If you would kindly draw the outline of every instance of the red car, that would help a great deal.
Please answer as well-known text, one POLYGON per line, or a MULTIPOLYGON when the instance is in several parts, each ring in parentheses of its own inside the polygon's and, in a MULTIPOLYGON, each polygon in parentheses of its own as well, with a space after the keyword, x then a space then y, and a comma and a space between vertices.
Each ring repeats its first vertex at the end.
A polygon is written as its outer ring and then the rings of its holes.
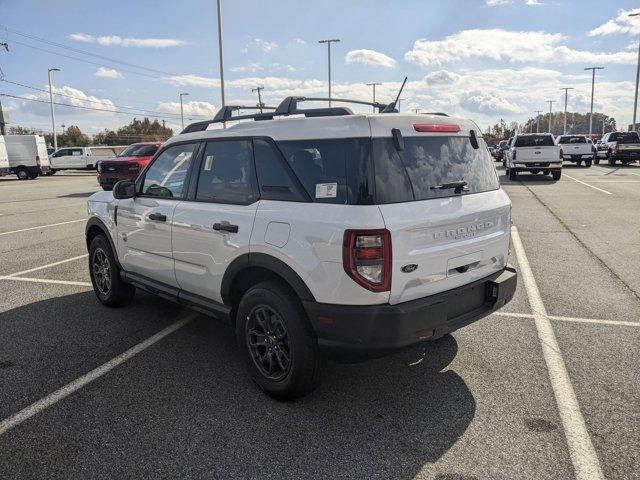
POLYGON ((133 144, 126 148, 120 155, 106 160, 100 161, 97 168, 98 172, 98 181, 103 190, 112 190, 115 183, 121 180, 135 180, 157 151, 162 144, 161 142, 143 142, 133 144))

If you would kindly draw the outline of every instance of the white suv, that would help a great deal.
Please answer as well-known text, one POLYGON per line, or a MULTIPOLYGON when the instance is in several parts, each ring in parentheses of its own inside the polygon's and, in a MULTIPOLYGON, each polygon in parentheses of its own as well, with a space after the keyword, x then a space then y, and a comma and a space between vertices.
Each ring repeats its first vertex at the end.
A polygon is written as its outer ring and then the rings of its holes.
POLYGON ((300 109, 297 104, 305 99, 289 97, 273 112, 231 117, 234 107, 224 107, 213 121, 196 123, 165 143, 135 182, 120 181, 111 192, 97 192, 88 201, 89 218, 86 233, 91 278, 98 299, 107 306, 121 306, 131 301, 136 287, 160 295, 230 323, 234 328, 253 380, 268 394, 282 400, 310 393, 319 380, 321 352, 349 358, 367 358, 440 337, 483 317, 510 301, 516 288, 516 271, 507 265, 510 235, 510 200, 501 188, 490 156, 475 123, 442 115, 412 115, 395 113, 394 106, 373 105, 393 113, 355 114, 345 107, 300 109), (207 129, 208 124, 247 119, 225 129, 207 129))

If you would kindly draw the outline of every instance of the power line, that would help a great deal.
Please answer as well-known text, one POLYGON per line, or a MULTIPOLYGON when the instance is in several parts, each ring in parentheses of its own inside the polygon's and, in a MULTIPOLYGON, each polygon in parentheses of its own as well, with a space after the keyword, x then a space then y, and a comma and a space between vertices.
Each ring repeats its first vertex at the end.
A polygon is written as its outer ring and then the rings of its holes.
MULTIPOLYGON (((179 118, 179 114, 174 114, 170 112, 163 112, 159 111, 135 108, 113 104, 114 107, 137 111, 143 114, 174 115, 179 118)), ((97 104, 105 106, 106 105, 105 101, 91 100, 76 96, 58 92, 54 92, 54 95, 70 98, 89 103, 97 104)), ((47 93, 49 91, 35 86, 3 79, 1 81, 15 85, 47 93)), ((188 117, 195 117, 210 118, 206 115, 201 115, 193 114, 188 117)))

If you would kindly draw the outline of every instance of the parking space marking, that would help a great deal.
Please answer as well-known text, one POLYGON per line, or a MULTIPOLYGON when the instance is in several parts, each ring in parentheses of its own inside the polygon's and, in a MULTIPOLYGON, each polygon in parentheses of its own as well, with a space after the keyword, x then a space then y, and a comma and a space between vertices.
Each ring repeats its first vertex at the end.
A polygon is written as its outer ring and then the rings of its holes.
POLYGON ((50 279, 37 278, 21 277, 17 277, 8 276, 4 277, 0 277, 0 280, 18 281, 23 282, 56 284, 67 285, 80 286, 91 287, 93 283, 87 282, 77 281, 73 281, 50 279))
MULTIPOLYGON (((640 322, 622 321, 599 319, 572 317, 548 315, 547 318, 551 320, 560 321, 580 323, 586 323, 599 324, 623 326, 640 327, 640 322)), ((493 315, 509 317, 524 318, 531 319, 536 318, 534 314, 519 313, 513 312, 502 312, 498 311, 493 313, 493 315)))
POLYGON ((565 173, 564 176, 573 180, 579 183, 609 195, 612 195, 612 193, 594 186, 582 181, 575 178, 565 173))
POLYGON ((575 473, 578 480, 597 479, 604 479, 601 467, 590 437, 572 385, 554 332, 550 322, 517 229, 514 225, 512 231, 512 241, 517 257, 521 275, 533 315, 547 369, 561 419, 575 473))
POLYGON ((69 221, 56 223, 33 227, 26 228, 12 231, 4 232, 0 232, 0 236, 6 235, 39 229, 48 228, 56 226, 64 225, 81 222, 86 221, 86 217, 82 219, 80 219, 69 221))
POLYGON ((27 407, 0 422, 0 436, 4 434, 13 428, 58 402, 90 383, 99 378, 156 343, 172 333, 183 327, 195 319, 199 314, 193 313, 182 319, 177 321, 169 326, 98 367, 85 374, 27 407))
POLYGON ((11 278, 30 273, 51 267, 59 265, 76 260, 83 258, 88 257, 88 254, 82 254, 82 255, 55 262, 41 266, 18 272, 3 276, 0 276, 0 279, 6 279, 11 278))

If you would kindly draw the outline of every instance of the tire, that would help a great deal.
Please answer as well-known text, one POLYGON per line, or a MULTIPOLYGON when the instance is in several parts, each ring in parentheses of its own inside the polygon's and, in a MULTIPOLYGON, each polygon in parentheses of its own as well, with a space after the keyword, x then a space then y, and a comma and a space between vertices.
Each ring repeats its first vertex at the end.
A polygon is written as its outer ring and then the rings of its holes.
POLYGON ((35 173, 30 173, 28 174, 29 178, 30 179, 34 179, 38 177, 39 175, 39 173, 37 172, 33 172, 35 173))
POLYGON ((516 181, 517 179, 517 172, 516 170, 511 168, 511 169, 508 170, 508 176, 509 180, 516 181))
POLYGON ((108 186, 105 185, 101 186, 104 192, 105 191, 112 191, 113 187, 112 186, 108 186))
POLYGON ((553 170, 551 173, 554 181, 560 180, 561 176, 561 170, 553 170))
POLYGON ((615 162, 615 158, 610 154, 607 154, 607 158, 609 166, 615 166, 616 160, 615 162))
POLYGON ((236 326, 236 336, 250 374, 255 383, 268 395, 279 400, 289 400, 301 397, 313 391, 319 383, 321 362, 316 337, 297 296, 286 286, 279 281, 269 280, 251 287, 243 296, 238 307, 236 326))
POLYGON ((19 180, 26 180, 29 178, 29 174, 26 168, 21 168, 16 171, 16 175, 19 180))
POLYGON ((584 159, 585 167, 587 168, 591 167, 592 163, 592 159, 586 159, 585 161, 584 159))
POLYGON ((594 163, 595 165, 599 165, 600 162, 600 158, 596 155, 594 158, 594 163))
POLYGON ((580 167, 582 163, 582 160, 578 160, 576 163, 577 166, 580 167))
POLYGON ((98 299, 103 305, 111 307, 119 307, 129 304, 133 299, 136 288, 124 282, 120 275, 120 270, 115 259, 110 243, 104 235, 100 234, 92 240, 89 251, 89 266, 91 281, 96 295, 98 299))

